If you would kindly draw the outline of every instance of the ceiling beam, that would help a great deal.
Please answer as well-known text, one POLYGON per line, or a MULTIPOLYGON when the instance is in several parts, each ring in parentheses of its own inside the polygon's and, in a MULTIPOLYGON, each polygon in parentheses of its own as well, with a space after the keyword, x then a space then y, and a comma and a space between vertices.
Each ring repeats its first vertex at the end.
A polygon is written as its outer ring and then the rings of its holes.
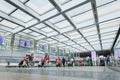
POLYGON ((68 35, 63 34, 63 36, 64 36, 76 44, 85 49, 88 51, 89 51, 89 50, 80 44, 79 44, 67 36, 68 35))
MULTIPOLYGON (((7 15, 9 16, 13 13, 19 9, 17 8, 15 9, 11 12, 7 15)), ((23 4, 27 3, 29 0, 26 0, 23 4)), ((0 20, 3 21, 5 19, 0 20)))
POLYGON ((40 19, 40 15, 36 13, 31 9, 29 7, 25 7, 27 6, 25 5, 21 2, 18 0, 4 0, 7 2, 18 8, 31 16, 39 21, 40 19))
MULTIPOLYGON (((106 22, 112 21, 113 20, 120 19, 120 17, 116 17, 118 18, 115 18, 108 20, 97 23, 100 24, 106 22)), ((76 29, 68 31, 62 33, 61 31, 61 35, 62 34, 73 31, 76 29)), ((56 35, 48 36, 47 38, 53 37, 58 35, 57 33, 56 35)), ((92 25, 85 26, 88 27, 96 24, 92 24, 92 25)), ((78 28, 75 30, 77 30, 82 28, 78 28)), ((45 39, 43 38, 37 38, 40 39, 45 39)), ((84 28, 85 28, 85 27, 84 26, 84 28)), ((41 31, 40 30, 40 32, 41 32, 41 31)), ((91 36, 92 36, 92 35, 91 34, 91 36)))
POLYGON ((36 38, 30 35, 26 34, 22 32, 21 33, 17 33, 20 35, 31 38, 31 39, 35 39, 36 41, 36 38))
MULTIPOLYGON (((13 29, 11 29, 6 26, 0 24, 0 29, 6 31, 6 32, 10 32, 12 34, 13 33, 13 29)), ((18 34, 20 35, 32 38, 33 39, 35 39, 35 37, 29 35, 21 32, 21 33, 18 34)))
POLYGON ((118 39, 120 35, 120 26, 119 24, 119 29, 118 30, 115 38, 111 48, 111 51, 113 51, 115 45, 117 40, 118 40, 118 39))
POLYGON ((11 33, 13 32, 13 30, 9 28, 8 27, 1 24, 0 25, 0 29, 11 33))
POLYGON ((103 48, 101 38, 99 25, 98 14, 97 10, 96 1, 94 0, 90 0, 91 2, 92 9, 95 21, 95 24, 97 28, 97 32, 99 37, 100 47, 101 45, 101 50, 103 50, 103 48))
POLYGON ((32 31, 40 34, 46 37, 48 36, 44 34, 46 33, 33 27, 29 29, 32 30, 32 31))
POLYGON ((14 6, 15 6, 26 13, 30 15, 40 21, 38 21, 38 22, 33 24, 33 25, 25 27, 27 28, 22 29, 15 33, 18 33, 25 30, 30 28, 36 25, 46 21, 61 14, 69 11, 76 8, 77 7, 78 7, 85 4, 89 2, 89 0, 87 0, 70 8, 63 11, 59 13, 49 17, 41 21, 40 20, 40 14, 38 17, 38 14, 31 9, 26 6, 19 1, 17 0, 4 0, 6 1, 14 6))
POLYGON ((13 17, 8 15, 5 13, 1 11, 0 12, 0 17, 15 24, 16 24, 25 28, 25 23, 13 17))
POLYGON ((48 26, 60 34, 61 33, 59 29, 54 25, 48 21, 44 22, 44 24, 48 26))
POLYGON ((72 46, 73 45, 69 45, 63 42, 60 42, 58 39, 51 37, 51 39, 55 40, 61 43, 67 45, 65 46, 70 46, 72 48, 76 49, 80 51, 81 50, 77 48, 72 46))
MULTIPOLYGON (((69 17, 66 13, 62 13, 63 17, 72 25, 75 30, 76 30, 77 27, 76 26, 72 20, 70 16, 69 17)), ((51 0, 49 0, 54 7, 60 12, 62 11, 62 9, 60 5, 57 1, 51 0)), ((90 43, 78 29, 77 31, 86 41, 95 51, 94 47, 90 44, 90 43)))

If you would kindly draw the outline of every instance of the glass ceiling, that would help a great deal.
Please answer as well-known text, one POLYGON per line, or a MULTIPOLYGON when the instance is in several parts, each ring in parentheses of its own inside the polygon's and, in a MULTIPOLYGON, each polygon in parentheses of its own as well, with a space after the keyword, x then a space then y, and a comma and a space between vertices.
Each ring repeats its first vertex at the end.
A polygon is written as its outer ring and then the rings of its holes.
MULTIPOLYGON (((94 51, 106 50, 110 50, 112 47, 116 37, 118 31, 120 26, 120 0, 0 0, 0 36, 2 36, 7 37, 8 35, 17 34, 16 36, 20 35, 32 39, 37 40, 40 42, 37 44, 43 44, 41 43, 48 44, 61 48, 64 48, 68 50, 72 50, 74 52, 78 51, 81 52, 86 52, 96 50, 94 51)), ((115 44, 114 48, 120 48, 120 36, 119 36, 115 44)), ((8 40, 10 41, 9 37, 8 40)))

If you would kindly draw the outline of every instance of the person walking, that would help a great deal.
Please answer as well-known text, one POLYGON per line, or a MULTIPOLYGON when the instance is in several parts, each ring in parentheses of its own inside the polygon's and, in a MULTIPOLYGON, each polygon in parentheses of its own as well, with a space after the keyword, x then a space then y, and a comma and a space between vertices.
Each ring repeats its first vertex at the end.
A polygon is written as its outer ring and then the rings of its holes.
POLYGON ((65 67, 65 61, 66 61, 64 57, 63 56, 62 61, 63 67, 65 67))

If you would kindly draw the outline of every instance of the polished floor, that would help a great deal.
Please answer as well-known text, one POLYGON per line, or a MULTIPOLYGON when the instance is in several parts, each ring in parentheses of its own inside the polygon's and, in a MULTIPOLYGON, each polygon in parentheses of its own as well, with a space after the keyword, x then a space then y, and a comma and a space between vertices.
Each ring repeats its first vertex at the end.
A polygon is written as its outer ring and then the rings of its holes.
POLYGON ((57 67, 59 68, 54 67, 38 68, 2 68, 4 67, 0 68, 0 80, 120 80, 120 72, 106 67, 64 67, 66 68, 62 67, 57 67))

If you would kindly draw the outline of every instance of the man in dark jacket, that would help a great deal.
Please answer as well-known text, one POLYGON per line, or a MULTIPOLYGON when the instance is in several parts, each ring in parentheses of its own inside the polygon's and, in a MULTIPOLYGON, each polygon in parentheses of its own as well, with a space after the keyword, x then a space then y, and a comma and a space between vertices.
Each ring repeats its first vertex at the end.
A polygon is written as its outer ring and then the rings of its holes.
POLYGON ((66 61, 64 57, 62 59, 62 63, 65 68, 65 61, 66 61))

